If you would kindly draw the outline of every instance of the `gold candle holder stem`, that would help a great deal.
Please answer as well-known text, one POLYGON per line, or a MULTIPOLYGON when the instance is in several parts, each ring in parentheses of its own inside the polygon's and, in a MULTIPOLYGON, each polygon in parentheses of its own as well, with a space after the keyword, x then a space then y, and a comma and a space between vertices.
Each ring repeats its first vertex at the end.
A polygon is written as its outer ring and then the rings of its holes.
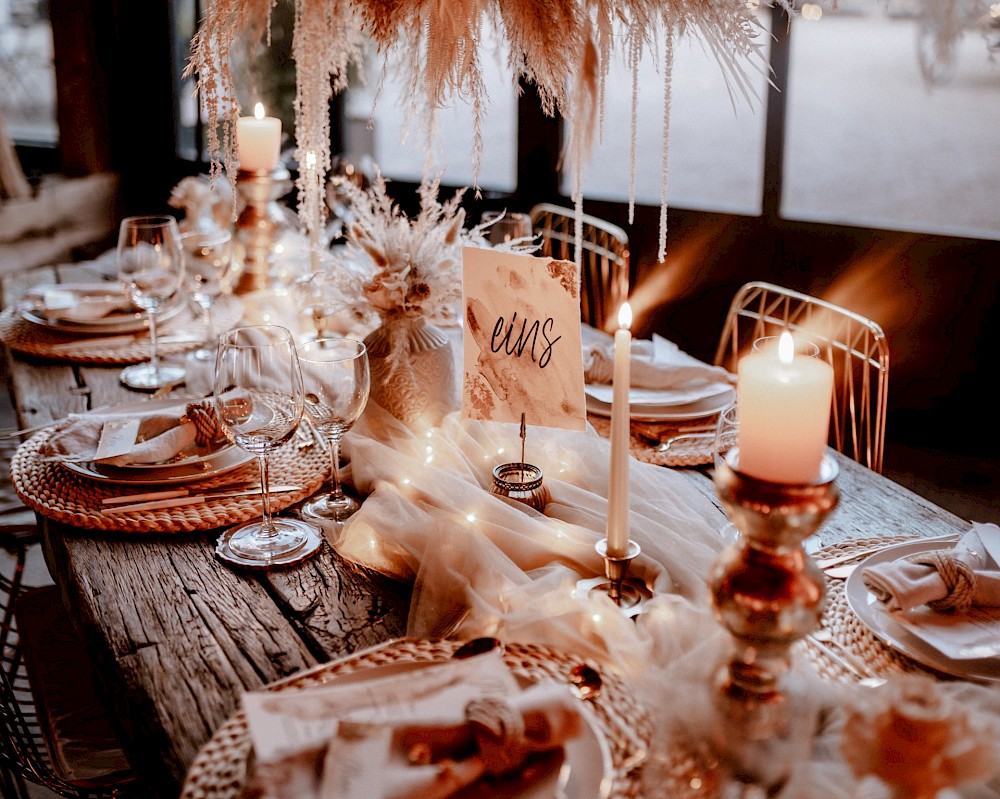
POLYGON ((244 204, 236 220, 234 238, 244 266, 233 292, 241 295, 269 287, 271 272, 277 256, 277 247, 285 222, 285 217, 277 200, 290 189, 290 174, 284 166, 279 166, 270 172, 255 172, 240 170, 237 175, 237 191, 244 204))

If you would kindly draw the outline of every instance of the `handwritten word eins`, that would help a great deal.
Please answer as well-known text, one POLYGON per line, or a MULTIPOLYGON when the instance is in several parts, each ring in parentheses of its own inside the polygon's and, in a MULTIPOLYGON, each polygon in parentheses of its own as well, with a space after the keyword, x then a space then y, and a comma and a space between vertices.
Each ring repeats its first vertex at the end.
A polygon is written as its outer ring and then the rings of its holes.
POLYGON ((540 368, 545 368, 551 358, 553 346, 561 339, 561 335, 551 339, 550 334, 555 321, 550 317, 541 323, 536 319, 529 327, 526 319, 522 319, 520 332, 512 343, 511 337, 517 322, 517 314, 515 310, 504 333, 505 322, 504 317, 498 317, 493 332, 491 343, 491 350, 496 353, 503 349, 509 355, 521 357, 530 340, 530 354, 531 360, 537 363, 540 368), (538 357, 536 357, 535 350, 540 332, 545 345, 538 357))

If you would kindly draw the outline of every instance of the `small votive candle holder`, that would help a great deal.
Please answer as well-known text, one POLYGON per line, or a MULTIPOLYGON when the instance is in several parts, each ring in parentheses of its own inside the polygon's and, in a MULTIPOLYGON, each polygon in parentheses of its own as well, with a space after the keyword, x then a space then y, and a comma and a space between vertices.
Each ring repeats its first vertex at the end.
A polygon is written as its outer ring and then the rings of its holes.
POLYGON ((550 499, 550 494, 543 481, 543 474, 540 468, 531 464, 513 462, 496 466, 493 471, 493 480, 490 492, 497 495, 504 496, 523 503, 541 512, 550 499))

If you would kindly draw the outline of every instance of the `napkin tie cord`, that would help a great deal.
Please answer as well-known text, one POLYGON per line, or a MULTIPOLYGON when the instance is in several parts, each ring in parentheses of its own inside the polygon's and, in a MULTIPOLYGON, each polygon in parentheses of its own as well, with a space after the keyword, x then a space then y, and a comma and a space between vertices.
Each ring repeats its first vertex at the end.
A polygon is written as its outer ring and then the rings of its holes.
POLYGON ((944 551, 930 551, 911 558, 911 562, 932 567, 937 571, 947 590, 946 597, 929 602, 927 606, 936 611, 967 611, 972 607, 977 588, 978 579, 972 568, 967 564, 944 551))
POLYGON ((186 416, 195 425, 195 442, 200 446, 207 446, 218 438, 220 431, 214 409, 206 405, 197 403, 191 403, 186 406, 186 416))
POLYGON ((466 718, 475 739, 480 757, 484 763, 486 771, 493 775, 502 775, 521 766, 529 748, 525 735, 525 726, 522 714, 508 703, 496 698, 480 698, 469 702, 465 709, 466 718))

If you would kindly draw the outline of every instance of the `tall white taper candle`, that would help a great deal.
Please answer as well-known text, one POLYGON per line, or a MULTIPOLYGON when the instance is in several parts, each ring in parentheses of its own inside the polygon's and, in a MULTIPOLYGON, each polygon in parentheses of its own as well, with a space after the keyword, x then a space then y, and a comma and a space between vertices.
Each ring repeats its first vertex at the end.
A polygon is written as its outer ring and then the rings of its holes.
POLYGON ((622 557, 627 553, 629 541, 629 479, 630 433, 629 395, 630 385, 630 358, 632 310, 627 302, 621 306, 618 317, 619 329, 615 332, 614 349, 613 390, 611 424, 611 442, 607 535, 607 550, 609 556, 622 557))

